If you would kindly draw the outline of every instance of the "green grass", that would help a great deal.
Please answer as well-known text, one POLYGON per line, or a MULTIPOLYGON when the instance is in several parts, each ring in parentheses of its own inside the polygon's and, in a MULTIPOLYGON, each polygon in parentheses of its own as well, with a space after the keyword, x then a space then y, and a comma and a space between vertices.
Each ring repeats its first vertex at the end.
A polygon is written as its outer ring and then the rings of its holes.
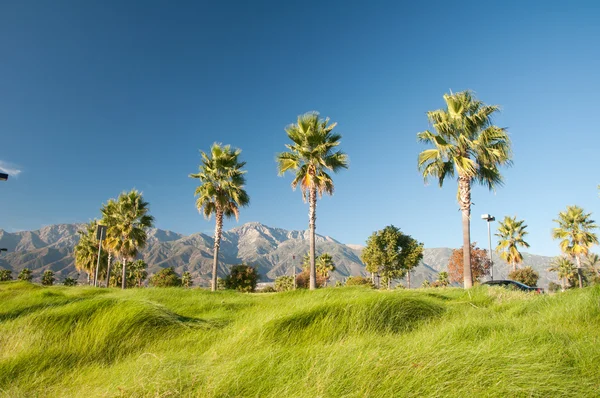
POLYGON ((457 397, 474 396, 507 397, 597 397, 600 390, 600 287, 571 291, 561 294, 539 296, 482 287, 466 291, 459 289, 429 289, 382 292, 359 287, 323 289, 315 292, 299 291, 277 294, 245 294, 178 289, 132 289, 126 291, 88 288, 42 287, 20 282, 0 283, 0 395, 13 397, 46 396, 92 397, 103 396, 294 397, 457 397))

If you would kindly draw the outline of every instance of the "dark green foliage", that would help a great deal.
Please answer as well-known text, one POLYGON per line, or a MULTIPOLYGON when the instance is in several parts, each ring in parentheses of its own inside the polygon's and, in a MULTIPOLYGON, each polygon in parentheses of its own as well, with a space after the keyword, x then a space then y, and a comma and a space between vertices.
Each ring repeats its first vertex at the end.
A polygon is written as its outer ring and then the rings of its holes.
POLYGON ((262 289, 258 291, 261 293, 273 293, 278 291, 272 286, 266 286, 262 289))
POLYGON ((436 281, 438 286, 440 286, 445 287, 449 285, 449 276, 448 272, 444 271, 440 272, 439 272, 437 281, 436 281))
POLYGON ((174 271, 173 267, 168 267, 162 269, 157 273, 150 278, 149 283, 151 286, 158 287, 176 287, 182 285, 182 281, 178 274, 174 271))
POLYGON ((554 282, 549 282, 548 287, 548 291, 553 293, 556 292, 561 291, 561 285, 554 282))
POLYGON ((139 259, 135 261, 128 264, 127 274, 132 277, 136 286, 141 287, 143 282, 148 277, 147 268, 148 266, 143 260, 139 259))
POLYGON ((529 286, 535 287, 539 278, 539 274, 534 270, 530 267, 523 267, 525 268, 518 269, 509 273, 509 279, 511 279, 525 284, 529 286))
POLYGON ((24 281, 31 282, 31 281, 33 277, 31 269, 25 268, 23 269, 22 269, 18 276, 18 280, 24 281))
POLYGON ((279 292, 293 290, 294 288, 294 280, 293 276, 281 276, 277 278, 276 277, 274 286, 275 290, 279 292))
POLYGON ((7 270, 4 269, 0 270, 0 282, 5 281, 9 281, 13 279, 12 276, 12 272, 11 270, 7 270))
POLYGON ((227 289, 224 278, 217 278, 217 290, 222 291, 227 289))
POLYGON ((182 275, 182 279, 181 277, 182 282, 182 286, 186 288, 190 288, 193 284, 191 273, 187 271, 185 271, 182 275))
MULTIPOLYGON (((122 263, 117 261, 114 264, 111 269, 111 273, 109 281, 109 287, 122 287, 122 275, 123 270, 122 267, 122 263)), ((134 287, 136 284, 135 278, 133 274, 130 266, 128 266, 126 270, 126 287, 129 288, 134 287)), ((127 264, 131 265, 131 261, 127 264)))
POLYGON ((255 267, 241 264, 239 265, 231 266, 230 274, 225 279, 225 288, 244 292, 251 292, 255 291, 259 276, 255 267))
POLYGON ((69 277, 66 277, 63 282, 63 285, 66 286, 72 287, 77 285, 77 280, 73 278, 69 277))
POLYGON ((47 286, 52 286, 55 280, 54 274, 53 271, 49 270, 46 270, 43 275, 41 281, 42 285, 47 286))
POLYGON ((345 286, 369 286, 373 288, 374 288, 374 285, 371 279, 369 278, 364 277, 360 276, 351 276, 346 279, 345 286))

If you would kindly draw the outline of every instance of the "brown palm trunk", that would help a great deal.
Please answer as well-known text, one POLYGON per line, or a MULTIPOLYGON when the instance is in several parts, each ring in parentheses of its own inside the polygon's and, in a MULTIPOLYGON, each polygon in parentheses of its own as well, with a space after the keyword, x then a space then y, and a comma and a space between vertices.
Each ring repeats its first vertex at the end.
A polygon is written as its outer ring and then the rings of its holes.
POLYGON ((106 286, 108 289, 110 282, 111 263, 112 261, 112 255, 109 251, 108 258, 107 269, 106 282, 106 286))
POLYGON ((408 289, 412 288, 411 287, 410 274, 410 270, 408 270, 407 277, 407 281, 408 289))
POLYGON ((122 283, 121 285, 122 289, 126 289, 126 270, 127 260, 126 258, 122 258, 122 283))
POLYGON ((577 269, 579 284, 579 288, 583 288, 582 277, 581 268, 580 257, 578 254, 576 257, 577 265, 577 269))
POLYGON ((214 252, 212 274, 211 291, 217 291, 217 280, 218 258, 222 231, 223 221, 223 214, 221 210, 217 210, 216 215, 216 221, 214 243, 214 252))
POLYGON ((315 253, 315 240, 316 220, 316 216, 317 196, 316 187, 311 187, 309 190, 309 226, 310 262, 310 279, 309 286, 310 290, 316 290, 316 276, 315 253))
POLYGON ((470 230, 471 197, 471 182, 468 177, 460 176, 458 184, 459 186, 459 193, 458 197, 460 208, 462 212, 463 240, 463 261, 464 283, 464 288, 467 289, 472 287, 473 283, 471 265, 470 230))

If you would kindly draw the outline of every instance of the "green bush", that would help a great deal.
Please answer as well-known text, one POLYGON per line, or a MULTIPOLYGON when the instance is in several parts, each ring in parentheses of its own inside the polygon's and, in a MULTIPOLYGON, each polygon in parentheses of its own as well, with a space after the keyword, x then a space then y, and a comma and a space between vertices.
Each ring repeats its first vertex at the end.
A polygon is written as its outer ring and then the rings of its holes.
POLYGON ((151 286, 158 287, 176 287, 182 285, 182 281, 178 274, 174 271, 173 267, 168 267, 162 269, 157 273, 150 278, 149 283, 151 286))
POLYGON ((31 281, 33 277, 31 269, 25 268, 19 273, 18 278, 18 280, 24 281, 31 282, 31 281))
POLYGON ((277 292, 277 291, 274 287, 269 285, 270 286, 266 286, 260 290, 258 291, 261 293, 270 293, 277 292))
POLYGON ((182 286, 186 288, 190 288, 193 284, 193 282, 192 277, 190 272, 187 271, 182 274, 181 282, 182 280, 182 286))
POLYGON ((218 276, 217 281, 217 289, 218 291, 225 290, 227 289, 226 285, 225 280, 224 278, 219 278, 218 276))
POLYGON ((244 292, 254 292, 259 278, 256 268, 242 264, 240 265, 231 266, 230 274, 225 279, 225 288, 244 292))
POLYGON ((42 285, 47 286, 52 286, 55 280, 53 271, 49 270, 46 270, 43 275, 41 281, 42 285))
POLYGON ((548 287, 548 291, 551 292, 557 292, 562 290, 562 289, 561 285, 554 282, 549 282, 548 287))
POLYGON ((77 280, 73 278, 69 277, 66 277, 63 282, 64 286, 70 286, 68 287, 76 286, 77 284, 77 280))
POLYGON ((274 289, 279 292, 293 290, 294 288, 294 280, 293 276, 281 276, 275 279, 275 285, 274 289))
POLYGON ((371 279, 369 278, 364 277, 360 276, 352 276, 348 277, 345 283, 346 286, 358 286, 362 285, 369 286, 374 288, 374 284, 373 284, 371 279))
POLYGON ((12 271, 10 270, 6 270, 2 269, 4 270, 0 270, 0 282, 3 281, 8 281, 12 280, 12 271))
POLYGON ((535 287, 539 278, 539 274, 530 267, 523 267, 525 268, 518 269, 509 273, 509 279, 520 282, 532 287, 535 287))

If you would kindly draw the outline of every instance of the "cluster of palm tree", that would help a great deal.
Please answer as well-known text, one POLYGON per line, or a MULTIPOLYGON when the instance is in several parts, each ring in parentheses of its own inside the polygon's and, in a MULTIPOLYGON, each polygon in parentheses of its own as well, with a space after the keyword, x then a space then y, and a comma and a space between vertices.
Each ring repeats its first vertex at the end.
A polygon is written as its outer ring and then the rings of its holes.
MULTIPOLYGON (((80 231, 80 240, 75 248, 75 264, 77 269, 87 272, 89 278, 94 278, 93 285, 98 286, 98 280, 103 275, 108 288, 111 278, 111 263, 113 258, 120 258, 121 270, 120 280, 122 289, 127 288, 127 267, 138 254, 139 249, 145 247, 147 239, 147 229, 153 226, 154 218, 149 214, 149 204, 143 198, 141 193, 135 190, 124 192, 116 199, 111 199, 101 207, 102 220, 91 221, 84 231, 80 231), (106 225, 106 234, 102 249, 96 233, 98 225, 106 225), (100 249, 104 252, 99 254, 100 249)), ((138 263, 133 263, 135 268, 134 272, 136 280, 141 283, 140 278, 144 275, 138 263)))

